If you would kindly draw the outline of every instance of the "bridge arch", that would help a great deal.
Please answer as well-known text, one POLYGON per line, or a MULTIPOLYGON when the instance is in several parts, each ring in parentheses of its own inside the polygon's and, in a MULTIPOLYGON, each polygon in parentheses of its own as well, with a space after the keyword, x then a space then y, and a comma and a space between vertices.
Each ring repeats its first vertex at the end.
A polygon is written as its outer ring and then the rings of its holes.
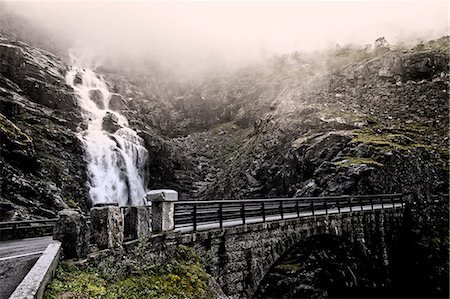
POLYGON ((337 236, 357 245, 362 252, 368 252, 382 264, 387 265, 388 253, 386 238, 391 238, 401 226, 403 215, 403 208, 372 211, 360 211, 349 213, 325 215, 246 225, 227 228, 220 230, 198 232, 183 236, 174 243, 192 246, 203 259, 207 269, 230 298, 253 298, 261 282, 276 262, 287 252, 296 245, 311 237, 321 235, 337 236))
POLYGON ((292 246, 278 259, 266 273, 254 293, 253 298, 276 298, 280 297, 287 298, 332 297, 351 297, 359 294, 363 297, 368 294, 375 295, 376 288, 384 282, 386 268, 377 264, 372 257, 372 252, 363 241, 358 239, 351 241, 345 235, 330 232, 326 234, 318 234, 304 238, 292 246))

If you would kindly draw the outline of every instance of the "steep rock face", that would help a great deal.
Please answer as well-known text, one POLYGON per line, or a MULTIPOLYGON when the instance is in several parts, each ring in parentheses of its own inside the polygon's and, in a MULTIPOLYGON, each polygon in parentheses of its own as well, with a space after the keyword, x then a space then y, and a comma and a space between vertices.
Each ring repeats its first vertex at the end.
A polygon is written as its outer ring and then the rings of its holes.
POLYGON ((56 211, 69 206, 86 208, 89 204, 86 185, 86 169, 81 142, 75 135, 75 130, 81 118, 72 91, 64 84, 64 77, 67 67, 56 57, 44 51, 38 50, 20 42, 13 42, 1 37, 0 42, 0 66, 1 144, 2 144, 0 161, 2 170, 1 195, 3 206, 1 220, 14 219, 26 219, 32 215, 39 217, 56 217, 56 211))
POLYGON ((389 53, 377 58, 348 66, 338 73, 316 77, 308 82, 292 82, 275 98, 276 108, 273 114, 269 112, 254 124, 254 131, 244 143, 234 154, 234 159, 222 168, 216 179, 204 193, 204 197, 249 197, 373 193, 412 191, 420 189, 432 192, 448 192, 448 98, 448 56, 432 51, 408 53, 389 53))
POLYGON ((148 82, 135 76, 127 77, 111 69, 107 74, 115 91, 127 96, 121 98, 122 110, 136 127, 149 133, 148 125, 153 131, 147 138, 152 158, 150 187, 170 187, 179 190, 184 196, 202 198, 289 196, 359 193, 398 192, 425 187, 431 191, 448 190, 446 179, 448 171, 447 128, 448 54, 433 50, 417 51, 385 51, 373 58, 339 68, 332 73, 318 72, 310 76, 302 72, 284 71, 277 66, 266 68, 262 66, 248 67, 229 74, 216 75, 202 80, 182 82, 153 78, 148 82))
POLYGON ((23 43, 19 42, 12 42, 0 37, 0 63, 2 75, 16 83, 29 98, 33 101, 49 108, 70 111, 74 111, 77 107, 76 100, 69 92, 65 83, 64 78, 67 68, 57 57, 47 52, 30 47, 23 43))

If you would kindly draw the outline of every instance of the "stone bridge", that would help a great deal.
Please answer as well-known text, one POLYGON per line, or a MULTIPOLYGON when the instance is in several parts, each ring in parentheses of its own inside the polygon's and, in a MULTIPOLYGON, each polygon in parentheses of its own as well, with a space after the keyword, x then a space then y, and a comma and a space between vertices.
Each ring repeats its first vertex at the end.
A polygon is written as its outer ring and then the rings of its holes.
POLYGON ((140 250, 144 250, 146 262, 163 263, 174 254, 177 246, 182 245, 191 247, 198 253, 206 269, 230 298, 250 298, 254 295, 263 279, 273 266, 289 249, 311 237, 332 235, 353 243, 358 248, 368 257, 383 266, 388 266, 391 249, 402 225, 405 204, 411 200, 410 195, 401 194, 350 196, 335 196, 311 198, 280 198, 248 200, 194 201, 178 201, 177 193, 169 190, 160 190, 150 193, 147 197, 152 206, 119 208, 113 205, 102 205, 92 208, 89 220, 75 210, 61 211, 55 227, 54 238, 62 242, 63 253, 66 258, 84 258, 88 253, 89 241, 94 243, 101 250, 89 254, 89 259, 94 265, 108 257, 133 256, 138 245, 140 250))
MULTIPOLYGON (((321 215, 259 223, 241 225, 219 229, 181 234, 177 233, 167 233, 151 237, 147 250, 149 254, 154 255, 156 260, 163 258, 161 252, 165 256, 173 253, 177 245, 192 246, 202 259, 207 270, 216 280, 226 294, 232 298, 251 298, 266 274, 274 264, 285 252, 298 243, 312 236, 323 235, 336 235, 355 243, 365 253, 387 265, 390 245, 397 232, 401 227, 403 215, 403 206, 381 210, 359 211, 336 214, 321 215)), ((128 251, 135 243, 130 243, 127 247, 128 251)))

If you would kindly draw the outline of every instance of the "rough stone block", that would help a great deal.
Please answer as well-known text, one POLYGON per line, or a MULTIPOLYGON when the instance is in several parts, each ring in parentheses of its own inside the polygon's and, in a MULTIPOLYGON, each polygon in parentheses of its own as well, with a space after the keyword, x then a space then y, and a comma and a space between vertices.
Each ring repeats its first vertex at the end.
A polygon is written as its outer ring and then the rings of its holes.
POLYGON ((124 232, 124 224, 122 212, 121 212, 119 207, 115 206, 103 206, 99 207, 95 207, 91 209, 91 230, 92 238, 96 245, 101 249, 118 247, 122 246, 123 242, 124 232))
POLYGON ((170 231, 174 229, 174 202, 178 201, 178 193, 173 190, 162 189, 160 190, 152 190, 148 192, 146 197, 148 201, 151 201, 152 205, 152 230, 156 232, 163 232, 170 231))
POLYGON ((141 238, 150 237, 152 232, 151 227, 151 207, 130 207, 125 211, 124 221, 125 225, 124 230, 125 228, 124 234, 126 239, 137 239, 141 238))
POLYGON ((58 212, 58 219, 54 229, 54 239, 61 241, 62 245, 63 253, 66 258, 79 258, 84 257, 88 254, 89 246, 89 228, 86 219, 78 210, 72 209, 66 209, 58 212))

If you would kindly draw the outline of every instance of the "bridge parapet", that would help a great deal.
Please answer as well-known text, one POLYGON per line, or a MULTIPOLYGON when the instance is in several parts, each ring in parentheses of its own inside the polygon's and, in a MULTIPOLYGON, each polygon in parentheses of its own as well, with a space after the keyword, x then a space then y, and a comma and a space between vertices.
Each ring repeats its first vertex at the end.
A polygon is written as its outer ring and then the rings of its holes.
POLYGON ((123 215, 117 204, 100 204, 102 205, 95 206, 91 209, 90 214, 91 229, 92 239, 99 249, 118 247, 122 246, 124 235, 124 222, 123 215))
POLYGON ((148 192, 146 197, 148 201, 152 202, 152 230, 155 232, 164 232, 171 231, 175 228, 174 211, 174 203, 178 201, 178 194, 175 190, 162 189, 160 190, 152 190, 148 192))
MULTIPOLYGON (((147 263, 163 263, 173 255, 177 246, 182 245, 192 247, 200 256, 206 269, 215 279, 229 298, 252 298, 263 278, 276 261, 289 249, 300 242, 314 236, 327 235, 339 236, 344 240, 352 242, 364 252, 382 265, 386 265, 388 261, 390 242, 396 235, 402 224, 404 207, 400 207, 372 210, 363 210, 345 213, 325 214, 267 222, 251 223, 240 225, 200 231, 192 231, 183 233, 171 232, 153 235, 143 244, 137 241, 124 242, 123 255, 134 255, 136 251, 136 246, 146 246, 139 249, 146 253, 147 263)), ((93 263, 100 262, 106 258, 115 258, 117 253, 113 250, 103 252, 94 259, 90 259, 93 263)))

